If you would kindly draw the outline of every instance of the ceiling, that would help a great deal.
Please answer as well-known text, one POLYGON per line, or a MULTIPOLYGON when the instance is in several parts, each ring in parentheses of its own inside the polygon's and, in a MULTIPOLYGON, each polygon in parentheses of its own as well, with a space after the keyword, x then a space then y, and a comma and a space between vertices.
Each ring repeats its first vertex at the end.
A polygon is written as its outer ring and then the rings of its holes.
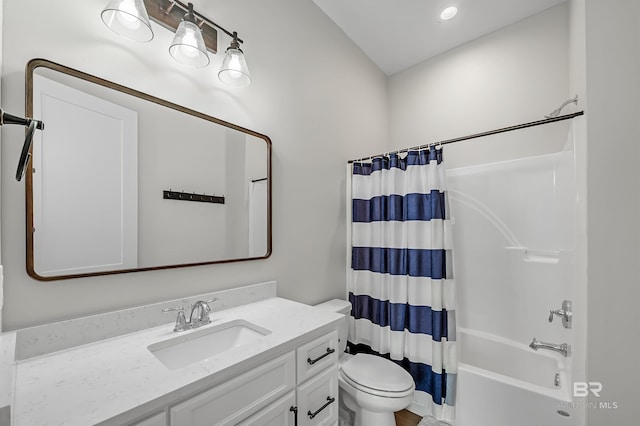
POLYGON ((391 75, 443 52, 523 19, 546 9, 562 3, 567 0, 313 0, 387 75, 391 75), (449 21, 440 22, 439 14, 446 6, 456 6, 459 14, 449 21))

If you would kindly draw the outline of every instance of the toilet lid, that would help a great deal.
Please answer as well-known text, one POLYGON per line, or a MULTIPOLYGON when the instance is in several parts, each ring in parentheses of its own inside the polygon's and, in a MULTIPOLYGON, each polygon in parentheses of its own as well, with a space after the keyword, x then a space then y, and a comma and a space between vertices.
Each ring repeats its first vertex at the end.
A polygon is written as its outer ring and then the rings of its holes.
POLYGON ((414 387, 414 382, 412 376, 400 366, 389 360, 378 356, 360 353, 354 356, 341 365, 341 370, 343 374, 353 382, 364 387, 376 390, 388 392, 404 392, 414 387))

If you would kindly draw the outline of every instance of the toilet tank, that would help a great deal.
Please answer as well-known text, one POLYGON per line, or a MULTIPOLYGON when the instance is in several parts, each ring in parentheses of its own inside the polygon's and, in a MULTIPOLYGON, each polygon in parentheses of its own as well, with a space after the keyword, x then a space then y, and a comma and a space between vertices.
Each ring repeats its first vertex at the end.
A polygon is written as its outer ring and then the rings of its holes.
POLYGON ((342 314, 344 315, 344 319, 340 324, 338 328, 338 335, 340 348, 340 352, 344 352, 346 350, 347 342, 348 324, 347 317, 351 311, 351 304, 349 301, 340 299, 334 299, 315 305, 315 307, 321 309, 342 314))

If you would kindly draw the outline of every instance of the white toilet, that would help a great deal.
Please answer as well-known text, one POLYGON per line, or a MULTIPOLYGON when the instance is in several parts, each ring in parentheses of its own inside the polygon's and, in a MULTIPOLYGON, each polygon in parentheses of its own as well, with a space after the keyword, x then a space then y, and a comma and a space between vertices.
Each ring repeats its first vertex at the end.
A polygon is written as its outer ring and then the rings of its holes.
POLYGON ((348 408, 355 413, 355 426, 395 426, 394 412, 405 408, 412 402, 415 384, 410 374, 394 362, 378 356, 363 354, 350 355, 346 353, 348 325, 347 318, 351 309, 351 303, 345 300, 334 299, 315 306, 345 315, 344 321, 339 328, 339 339, 341 350, 339 380, 339 395, 341 402, 348 408))

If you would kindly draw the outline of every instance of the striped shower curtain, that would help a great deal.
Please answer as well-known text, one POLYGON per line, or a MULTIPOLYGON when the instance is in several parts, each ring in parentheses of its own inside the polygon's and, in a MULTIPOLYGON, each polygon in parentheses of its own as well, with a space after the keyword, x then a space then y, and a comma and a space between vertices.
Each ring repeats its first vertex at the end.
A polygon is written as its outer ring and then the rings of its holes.
POLYGON ((430 148, 422 151, 410 151, 403 159, 396 154, 375 158, 369 163, 354 163, 352 181, 352 278, 349 284, 349 298, 352 304, 349 345, 351 352, 364 352, 382 355, 398 363, 412 375, 416 384, 416 402, 425 405, 432 415, 440 419, 452 419, 455 400, 456 354, 455 337, 455 289, 452 273, 452 240, 445 181, 445 173, 441 149, 430 148))

